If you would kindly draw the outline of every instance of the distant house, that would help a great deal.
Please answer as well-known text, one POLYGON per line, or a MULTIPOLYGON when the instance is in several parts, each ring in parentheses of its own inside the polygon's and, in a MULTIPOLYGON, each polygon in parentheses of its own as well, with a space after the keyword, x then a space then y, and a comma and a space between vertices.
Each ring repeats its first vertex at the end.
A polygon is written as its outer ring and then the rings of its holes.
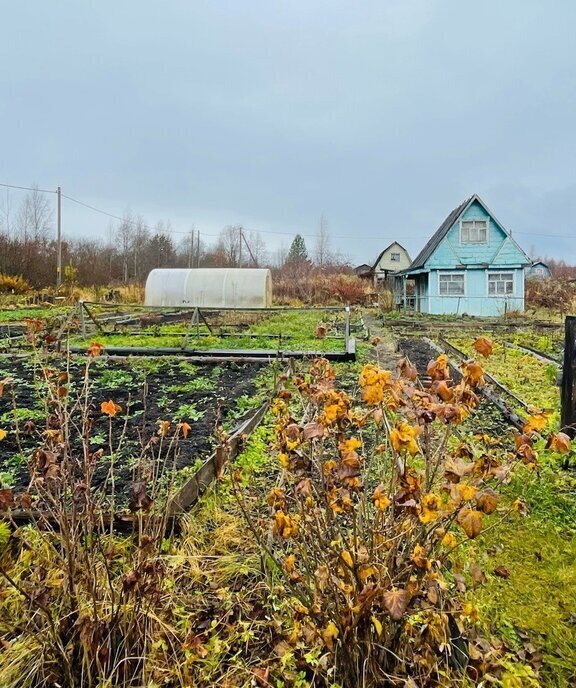
POLYGON ((365 279, 373 279, 373 267, 367 264, 363 264, 354 268, 354 274, 358 277, 365 279))
POLYGON ((395 277, 395 298, 397 306, 401 308, 413 307, 416 311, 434 314, 466 314, 482 316, 496 316, 511 310, 524 311, 524 269, 533 263, 478 195, 473 195, 451 212, 412 263, 409 268, 395 277))
POLYGON ((525 275, 526 278, 548 279, 552 276, 551 270, 547 264, 542 261, 536 261, 526 268, 525 275))
POLYGON ((397 242, 393 242, 380 253, 372 268, 374 276, 375 284, 384 282, 396 272, 407 269, 411 263, 411 259, 405 248, 397 242))

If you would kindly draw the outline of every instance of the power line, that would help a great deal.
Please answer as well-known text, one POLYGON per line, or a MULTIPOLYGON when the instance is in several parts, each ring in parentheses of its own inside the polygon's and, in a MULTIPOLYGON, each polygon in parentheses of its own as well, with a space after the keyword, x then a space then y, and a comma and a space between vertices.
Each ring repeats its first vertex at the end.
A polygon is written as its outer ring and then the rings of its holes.
POLYGON ((47 193, 56 194, 57 192, 56 190, 38 189, 40 188, 22 186, 0 183, 0 186, 7 188, 10 188, 31 191, 35 191, 43 193, 47 193))
MULTIPOLYGON (((158 232, 158 229, 139 221, 119 216, 96 207, 85 202, 62 193, 62 197, 72 202, 98 213, 120 222, 140 226, 152 232, 158 232)), ((381 235, 368 236, 370 235, 330 235, 331 239, 341 240, 354 239, 385 241, 389 239, 394 241, 393 237, 385 237, 381 235)), ((304 238, 317 238, 317 234, 307 234, 299 232, 276 231, 268 230, 257 230, 259 233, 274 236, 289 236, 294 237, 297 233, 304 238)), ((541 233, 537 233, 522 231, 515 231, 514 235, 557 238, 564 239, 572 239, 576 237, 570 235, 541 233)), ((57 194, 57 191, 23 186, 0 183, 1 187, 46 193, 57 194)), ((404 234, 404 238, 419 239, 430 237, 428 234, 404 234)), ((166 232, 172 234, 189 235, 189 231, 175 230, 171 229, 166 232)), ((202 231, 202 235, 214 238, 220 236, 217 234, 210 234, 202 231)))

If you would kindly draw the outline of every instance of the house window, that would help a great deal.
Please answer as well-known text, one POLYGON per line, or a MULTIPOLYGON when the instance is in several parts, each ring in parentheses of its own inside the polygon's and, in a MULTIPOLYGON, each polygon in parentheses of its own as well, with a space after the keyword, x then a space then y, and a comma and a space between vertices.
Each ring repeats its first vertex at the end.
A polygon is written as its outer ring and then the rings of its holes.
POLYGON ((514 294, 514 276, 512 272, 496 272, 488 274, 488 295, 493 296, 506 296, 514 294))
POLYGON ((442 296, 465 296, 465 278, 464 273, 446 273, 439 275, 439 294, 442 296))
POLYGON ((487 243, 487 220, 467 220, 461 222, 461 244, 476 243, 487 243))
POLYGON ((400 253, 398 252, 392 252, 391 255, 391 262, 400 262, 400 253))

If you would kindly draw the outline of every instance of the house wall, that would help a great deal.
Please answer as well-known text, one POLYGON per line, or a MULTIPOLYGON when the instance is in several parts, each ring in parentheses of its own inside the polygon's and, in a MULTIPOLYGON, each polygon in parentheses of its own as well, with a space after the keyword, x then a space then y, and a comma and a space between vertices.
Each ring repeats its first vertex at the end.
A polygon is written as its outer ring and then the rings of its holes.
POLYGON ((375 268, 376 273, 387 271, 395 271, 407 269, 411 265, 411 260, 408 254, 404 248, 395 242, 385 251, 375 268), (400 262, 393 262, 391 259, 391 253, 400 253, 400 262))
MULTIPOLYGON (((422 300, 423 312, 434 314, 464 314, 480 316, 500 316, 512 310, 524 311, 524 269, 492 268, 486 269, 470 269, 461 271, 464 275, 465 296, 439 296, 439 276, 444 270, 432 270, 429 274, 428 290, 429 294, 427 298, 422 300), (511 272, 514 276, 514 290, 511 296, 492 296, 488 294, 488 272, 511 272)), ((458 270, 449 270, 453 273, 458 270)))
POLYGON ((547 279, 551 277, 551 272, 548 266, 537 263, 533 266, 526 268, 525 274, 526 278, 532 278, 547 279))
POLYGON ((526 257, 510 239, 507 234, 488 213, 481 204, 475 201, 454 224, 426 263, 427 268, 455 268, 461 265, 467 266, 492 265, 500 267, 525 265, 527 261, 526 257), (488 220, 487 233, 488 243, 460 244, 460 220, 475 220, 473 219, 488 220))
POLYGON ((427 298, 421 299, 421 311, 435 314, 460 314, 464 313, 481 316, 499 316, 510 310, 524 311, 524 267, 528 259, 498 223, 481 204, 475 201, 452 226, 426 263, 429 273, 427 298), (461 243, 460 229, 462 220, 474 219, 487 220, 487 243, 461 243), (441 296, 439 292, 439 276, 440 272, 462 272, 465 276, 465 296, 441 296), (496 296, 488 294, 488 272, 511 272, 514 276, 513 294, 508 296, 496 296))

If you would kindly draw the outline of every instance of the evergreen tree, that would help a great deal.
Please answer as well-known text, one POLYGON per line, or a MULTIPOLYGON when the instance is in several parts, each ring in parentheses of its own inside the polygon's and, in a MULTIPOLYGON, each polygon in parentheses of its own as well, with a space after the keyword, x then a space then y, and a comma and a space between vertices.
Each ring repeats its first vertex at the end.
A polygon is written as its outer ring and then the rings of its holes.
POLYGON ((294 239, 290 247, 286 260, 287 263, 292 263, 303 262, 308 260, 308 253, 306 247, 305 242, 303 238, 300 234, 297 234, 294 239))

